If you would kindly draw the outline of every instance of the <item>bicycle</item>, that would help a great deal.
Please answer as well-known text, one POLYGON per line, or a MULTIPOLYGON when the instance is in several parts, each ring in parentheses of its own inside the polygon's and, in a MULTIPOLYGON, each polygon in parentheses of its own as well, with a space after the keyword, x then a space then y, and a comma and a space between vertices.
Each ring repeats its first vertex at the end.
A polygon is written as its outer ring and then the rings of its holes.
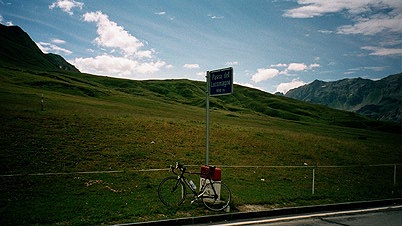
POLYGON ((163 204, 170 207, 179 206, 183 203, 186 197, 186 187, 190 189, 194 196, 191 204, 201 199, 205 207, 213 211, 221 211, 228 207, 231 201, 231 191, 227 185, 219 181, 212 180, 212 176, 216 167, 210 166, 208 171, 204 174, 195 172, 187 172, 185 166, 177 162, 174 167, 170 166, 170 171, 177 176, 170 176, 161 181, 158 188, 158 196, 163 204), (202 176, 200 188, 199 192, 196 191, 196 187, 194 183, 186 178, 184 174, 199 174, 202 176), (179 173, 175 172, 178 168, 179 173))

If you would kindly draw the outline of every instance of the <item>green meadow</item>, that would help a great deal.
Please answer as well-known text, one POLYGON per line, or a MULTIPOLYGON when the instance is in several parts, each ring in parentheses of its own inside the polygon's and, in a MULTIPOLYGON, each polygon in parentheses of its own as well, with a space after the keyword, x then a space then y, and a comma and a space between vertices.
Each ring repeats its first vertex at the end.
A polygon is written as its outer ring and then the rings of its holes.
MULTIPOLYGON (((158 200, 157 189, 159 182, 170 175, 166 168, 178 161, 188 165, 190 170, 198 171, 205 162, 206 128, 205 83, 186 80, 144 81, 134 81, 70 72, 29 71, 20 69, 0 68, 1 133, 0 140, 0 225, 91 225, 112 224, 215 214, 205 209, 201 203, 189 204, 190 198, 180 207, 169 209, 158 200), (155 171, 145 171, 149 169, 162 169, 155 171)), ((401 197, 402 193, 402 148, 401 125, 376 121, 351 113, 331 109, 318 105, 314 105, 236 85, 233 95, 211 98, 210 121, 210 164, 222 167, 222 179, 231 188, 233 195, 232 212, 243 211, 247 205, 267 209, 295 206, 401 197), (312 172, 315 166, 315 189, 312 195, 312 172)), ((191 176, 196 182, 198 177, 191 176)))

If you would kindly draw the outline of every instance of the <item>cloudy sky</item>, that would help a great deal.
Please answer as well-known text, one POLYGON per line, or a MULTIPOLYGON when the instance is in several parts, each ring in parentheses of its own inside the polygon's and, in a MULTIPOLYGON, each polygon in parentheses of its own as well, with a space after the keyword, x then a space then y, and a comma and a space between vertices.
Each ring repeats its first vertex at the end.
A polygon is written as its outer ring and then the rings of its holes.
POLYGON ((57 53, 73 64, 82 72, 131 79, 166 79, 183 78, 205 81, 206 71, 229 67, 233 67, 235 83, 256 88, 273 93, 278 91, 285 92, 292 88, 311 82, 317 79, 327 81, 359 77, 373 79, 378 79, 402 71, 402 0, 217 0, 98 0, 94 1, 78 0, 38 0, 32 1, 0 0, 0 23, 7 25, 16 25, 24 29, 44 52, 57 53))

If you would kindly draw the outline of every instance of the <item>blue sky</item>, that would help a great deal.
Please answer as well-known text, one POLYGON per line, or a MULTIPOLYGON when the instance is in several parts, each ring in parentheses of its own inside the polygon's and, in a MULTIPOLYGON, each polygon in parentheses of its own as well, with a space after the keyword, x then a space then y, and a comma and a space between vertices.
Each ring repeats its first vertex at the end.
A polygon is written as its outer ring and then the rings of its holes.
POLYGON ((233 67, 235 83, 260 89, 272 93, 279 91, 284 92, 317 79, 327 81, 359 77, 373 79, 378 79, 402 71, 402 0, 249 0, 98 0, 94 1, 76 0, 38 0, 32 1, 0 0, 0 23, 7 25, 16 25, 24 29, 44 52, 58 53, 83 72, 101 75, 140 80, 149 79, 171 79, 182 78, 205 81, 206 71, 229 67, 233 67))

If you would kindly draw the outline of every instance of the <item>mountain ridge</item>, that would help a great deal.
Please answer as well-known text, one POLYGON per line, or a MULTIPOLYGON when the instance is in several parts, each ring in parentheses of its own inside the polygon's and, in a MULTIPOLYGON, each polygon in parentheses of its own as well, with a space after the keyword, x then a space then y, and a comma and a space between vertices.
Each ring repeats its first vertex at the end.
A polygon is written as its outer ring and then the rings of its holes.
POLYGON ((56 54, 50 53, 46 54, 42 52, 39 48, 26 32, 21 28, 17 26, 7 26, 0 24, 0 66, 7 67, 13 67, 18 66, 19 68, 39 70, 63 70, 79 72, 77 68, 69 63, 62 57, 56 54))
MULTIPOLYGON (((3 25, 0 30, 2 32, 11 30, 11 34, 1 35, 0 48, 9 51, 0 53, 0 67, 5 69, 0 71, 3 80, 2 85, 6 86, 11 84, 24 88, 37 89, 41 92, 46 91, 54 92, 83 97, 96 98, 109 98, 113 96, 129 95, 135 98, 143 97, 151 101, 166 102, 173 104, 182 104, 199 107, 205 107, 205 82, 182 79, 152 80, 139 81, 86 74, 73 69, 59 67, 66 61, 61 56, 50 54, 45 55, 22 29, 18 27, 7 29, 3 25), (17 60, 12 58, 24 54, 24 59, 17 60), (12 37, 14 32, 17 38, 13 41, 5 37, 12 37), (53 61, 46 57, 51 56, 53 61), (8 43, 12 46, 4 46, 8 43), (12 73, 15 77, 9 77, 12 73)), ((215 97, 210 97, 210 106, 212 110, 222 110, 232 117, 238 117, 242 114, 257 114, 300 123, 316 123, 349 127, 390 131, 395 131, 394 125, 387 125, 368 119, 357 114, 335 110, 322 106, 307 103, 286 97, 274 95, 263 91, 235 84, 235 92, 231 95, 215 97)))
POLYGON ((386 76, 385 78, 375 81, 369 79, 357 78, 340 80, 331 82, 327 82, 316 80, 311 83, 291 90, 286 93, 285 96, 304 101, 323 105, 340 110, 352 111, 378 120, 401 122, 402 120, 402 73, 386 76))

